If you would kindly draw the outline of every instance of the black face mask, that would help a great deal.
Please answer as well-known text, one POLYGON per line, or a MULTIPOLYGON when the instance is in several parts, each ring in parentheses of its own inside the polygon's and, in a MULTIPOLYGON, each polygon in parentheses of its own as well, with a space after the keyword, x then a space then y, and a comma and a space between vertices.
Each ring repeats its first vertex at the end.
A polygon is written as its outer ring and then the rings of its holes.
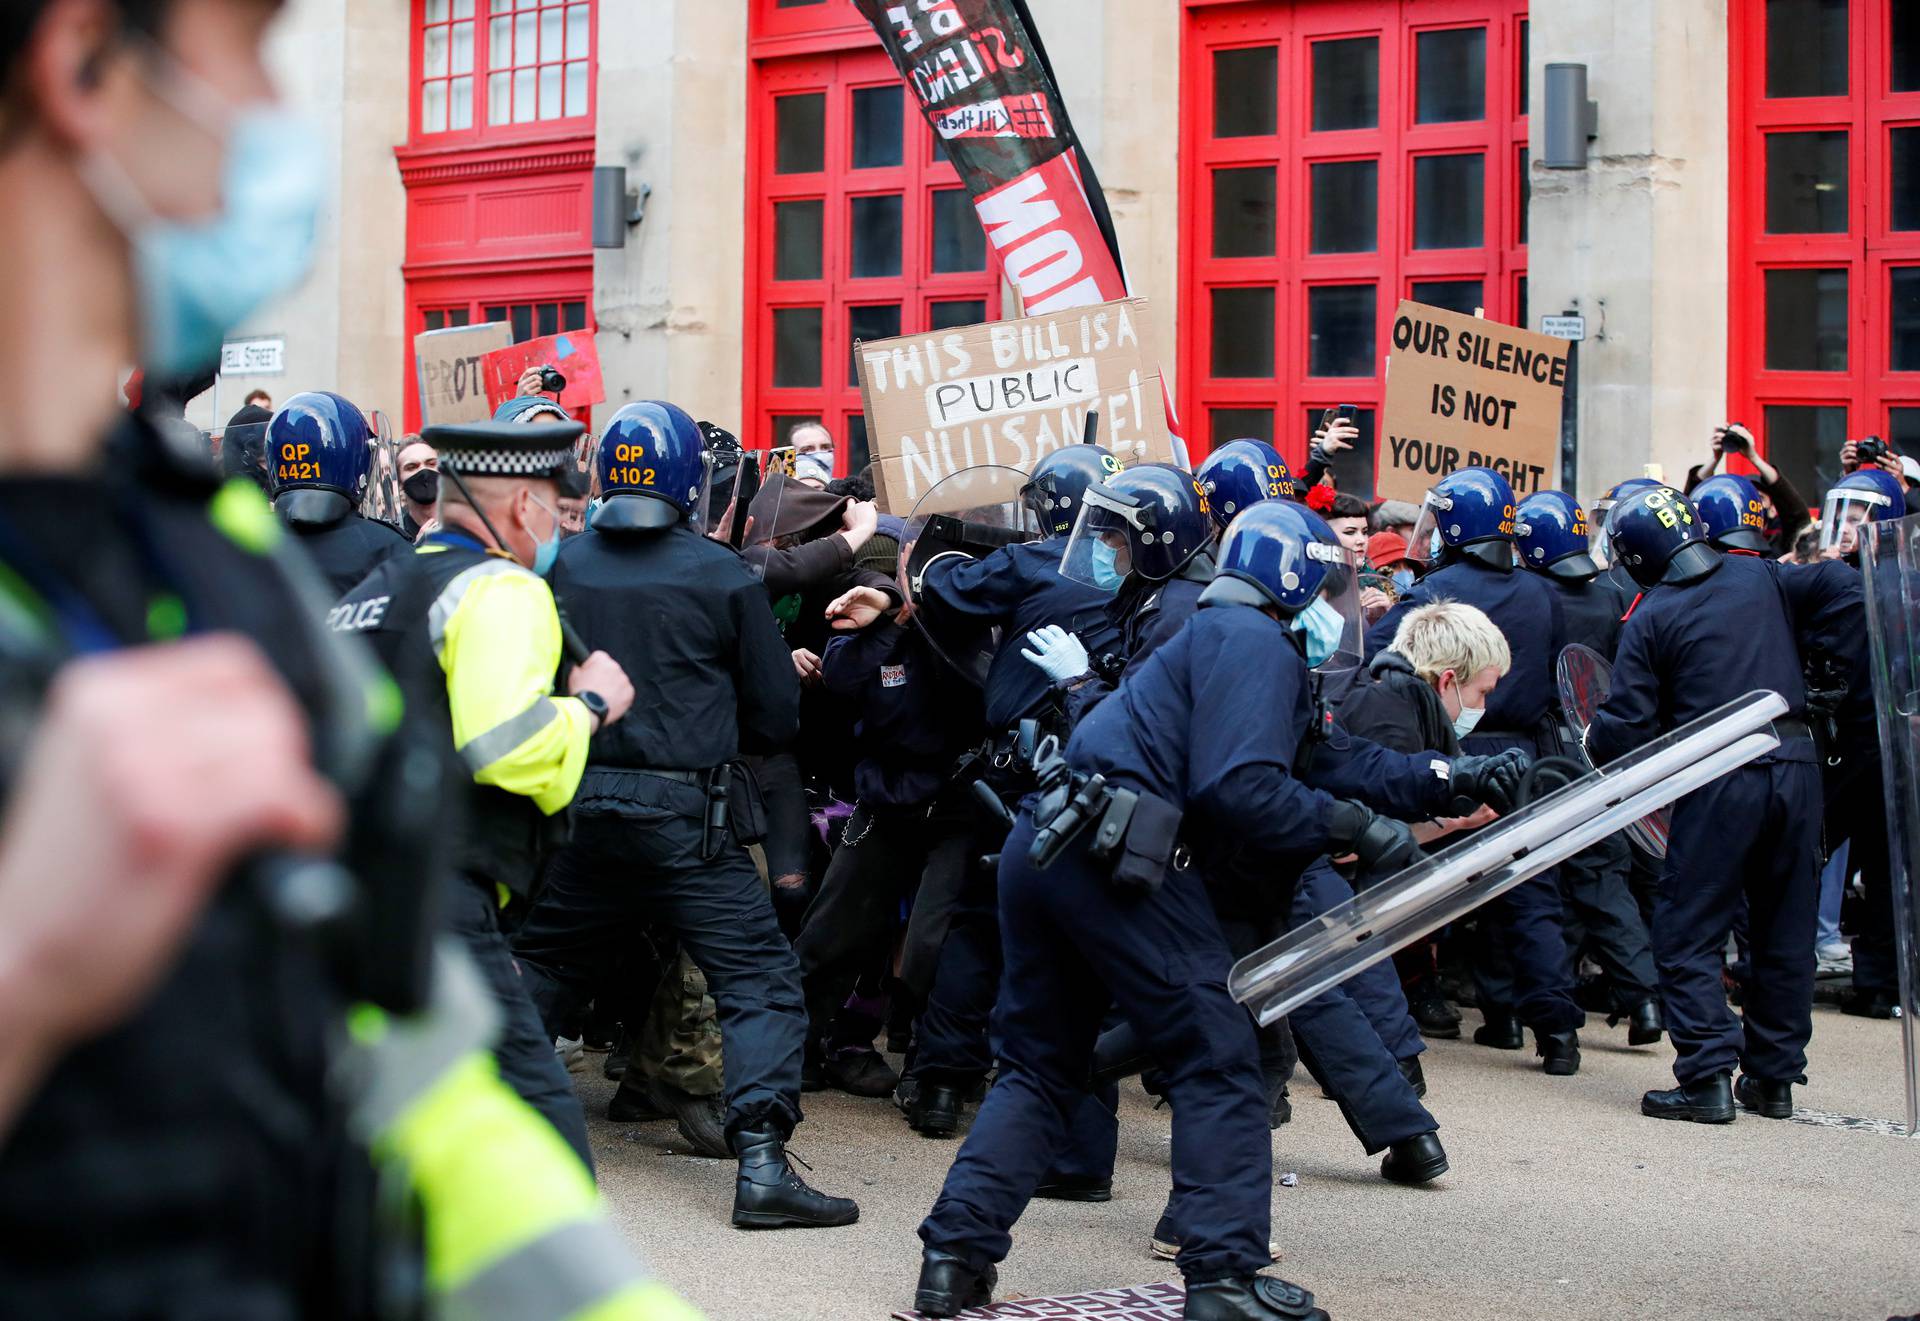
POLYGON ((436 469, 423 468, 406 478, 402 485, 403 489, 408 499, 416 504, 423 505, 430 505, 438 501, 440 476, 436 469))

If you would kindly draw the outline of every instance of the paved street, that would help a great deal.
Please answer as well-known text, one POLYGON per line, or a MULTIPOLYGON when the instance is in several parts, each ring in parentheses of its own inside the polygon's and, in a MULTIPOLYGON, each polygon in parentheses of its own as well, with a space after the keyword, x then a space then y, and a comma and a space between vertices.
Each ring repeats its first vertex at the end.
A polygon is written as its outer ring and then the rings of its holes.
MULTIPOLYGON (((1372 1318, 1774 1318, 1874 1321, 1920 1311, 1920 1143, 1877 1131, 1743 1117, 1727 1129, 1655 1122, 1637 1115, 1639 1092, 1668 1078, 1666 1049, 1629 1050, 1624 1032, 1596 1024, 1583 1034, 1584 1070, 1574 1079, 1546 1079, 1527 1053, 1502 1054, 1461 1042, 1435 1043, 1425 1066, 1454 1170, 1429 1190, 1404 1190, 1383 1182, 1310 1078, 1295 1078, 1295 1120, 1274 1135, 1275 1173, 1297 1172, 1298 1186, 1274 1188, 1275 1234, 1284 1247, 1283 1272, 1316 1290, 1337 1321, 1372 1318)), ((651 1263, 717 1321, 883 1318, 910 1302, 919 1246, 913 1230, 934 1196, 954 1147, 913 1135, 890 1103, 825 1093, 807 1097, 808 1118, 794 1145, 825 1190, 859 1197, 864 1218, 851 1230, 744 1234, 727 1225, 733 1167, 684 1155, 671 1122, 617 1127, 599 1119, 612 1086, 596 1075, 601 1056, 589 1056, 593 1074, 582 1079, 604 1191, 619 1222, 651 1263)), ((1146 1237, 1166 1195, 1169 1122, 1135 1087, 1125 1091, 1115 1201, 1097 1206, 1037 1203, 1017 1229, 999 1296, 1049 1295, 1168 1279, 1172 1267, 1148 1256, 1146 1237)), ((1804 1111, 1891 1122, 1903 1116, 1898 1024, 1852 1020, 1825 1006, 1817 1010, 1810 1085, 1797 1093, 1804 1111)))

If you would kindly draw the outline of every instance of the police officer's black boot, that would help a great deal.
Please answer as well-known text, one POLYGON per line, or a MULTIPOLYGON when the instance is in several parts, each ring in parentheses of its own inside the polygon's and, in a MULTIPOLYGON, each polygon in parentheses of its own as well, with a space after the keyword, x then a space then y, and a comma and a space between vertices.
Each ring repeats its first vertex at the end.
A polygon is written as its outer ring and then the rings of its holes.
POLYGON ((1770 1119, 1789 1119, 1793 1114, 1792 1080, 1773 1081, 1760 1079, 1743 1073, 1738 1079, 1734 1094, 1742 1107, 1770 1119))
POLYGON ((1423 1098, 1427 1095, 1428 1087, 1419 1055, 1413 1055, 1397 1060, 1397 1064, 1399 1071, 1417 1097, 1423 1098))
POLYGON ((977 1272, 958 1256, 929 1246, 923 1252, 923 1260, 915 1295, 915 1310, 928 1317, 948 1318, 965 1310, 990 1304, 997 1279, 997 1269, 990 1264, 977 1272))
POLYGON ((764 1120, 758 1126, 739 1129, 732 1138, 739 1163, 732 1223, 739 1228, 830 1227, 851 1224, 858 1220, 858 1206, 852 1199, 827 1196, 810 1187, 793 1171, 780 1133, 764 1120))
POLYGON ((1855 986, 1843 996, 1840 1007, 1843 1013, 1854 1016, 1885 1020, 1894 1018, 1898 1011, 1898 1006, 1892 993, 1884 988, 1862 988, 1855 986))
POLYGON ((1329 1321, 1329 1313, 1315 1305, 1314 1295, 1302 1287, 1268 1275, 1188 1283, 1183 1321, 1273 1321, 1277 1317, 1289 1321, 1329 1321))
POLYGON ((922 1080, 919 1085, 919 1091, 907 1110, 907 1117, 910 1127, 924 1136, 934 1138, 952 1137, 958 1130, 962 1102, 958 1090, 954 1087, 922 1080))
POLYGON ((1381 1165, 1381 1175, 1388 1180, 1406 1186, 1418 1186, 1430 1182, 1446 1172, 1449 1167, 1448 1158, 1435 1132, 1429 1132, 1392 1143, 1381 1165))
MULTIPOLYGON (((1628 1041, 1631 1046, 1648 1045, 1658 1043, 1664 1035, 1664 1023, 1658 999, 1649 998, 1634 1006, 1626 1016, 1629 1023, 1628 1041)), ((1622 1016, 1609 1017, 1609 1026, 1613 1026, 1622 1016)))
POLYGON ((1473 1039, 1476 1044, 1503 1050, 1518 1050, 1524 1046, 1524 1034, 1520 1020, 1510 1009, 1494 1006, 1483 1006, 1481 1011, 1485 1020, 1482 1026, 1474 1030, 1473 1039))
POLYGON ((1649 1091, 1643 1095, 1642 1113, 1657 1118, 1709 1124, 1733 1123, 1736 1116, 1729 1071, 1721 1071, 1671 1089, 1649 1091))
POLYGON ((1580 1064, 1577 1032, 1571 1028, 1557 1032, 1544 1032, 1536 1030, 1536 1051, 1543 1061, 1543 1071, 1549 1076, 1571 1076, 1578 1073, 1580 1064))

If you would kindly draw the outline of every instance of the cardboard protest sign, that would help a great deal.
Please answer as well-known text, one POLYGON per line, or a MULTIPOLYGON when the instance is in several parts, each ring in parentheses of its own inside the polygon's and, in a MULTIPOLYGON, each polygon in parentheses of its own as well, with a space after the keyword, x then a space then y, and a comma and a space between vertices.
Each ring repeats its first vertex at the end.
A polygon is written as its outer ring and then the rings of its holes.
POLYGON ((1518 498, 1558 484, 1562 402, 1567 368, 1568 341, 1404 300, 1395 312, 1378 454, 1376 495, 1419 503, 1436 480, 1461 467, 1484 465, 1509 479, 1518 498))
POLYGON ((1126 467, 1142 462, 1172 462, 1175 456, 1156 362, 1160 361, 1144 299, 1125 299, 1067 311, 863 343, 858 348, 859 372, 880 508, 905 517, 928 490, 960 469, 997 464, 1027 471, 1045 454, 1082 440, 1089 410, 1099 412, 1098 438, 1126 467))
POLYGON ((467 423, 487 420, 492 414, 480 362, 485 354, 512 344, 511 327, 505 323, 495 322, 423 332, 414 338, 422 418, 425 425, 467 423))
POLYGON ((606 394, 594 337, 590 332, 577 331, 523 341, 488 353, 482 360, 487 396, 493 408, 515 395, 518 380, 530 367, 551 366, 561 373, 568 383, 558 396, 559 405, 577 416, 593 405, 606 401, 606 394))

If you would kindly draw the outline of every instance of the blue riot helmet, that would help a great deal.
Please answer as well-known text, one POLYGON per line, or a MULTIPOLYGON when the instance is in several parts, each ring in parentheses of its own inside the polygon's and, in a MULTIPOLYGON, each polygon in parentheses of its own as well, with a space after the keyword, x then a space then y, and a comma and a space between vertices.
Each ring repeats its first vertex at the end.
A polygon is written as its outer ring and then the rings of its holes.
POLYGON ((1358 598, 1358 578, 1350 555, 1326 521, 1303 505, 1287 500, 1265 500, 1238 514, 1225 532, 1216 555, 1217 573, 1200 598, 1203 606, 1245 606, 1275 609, 1301 639, 1309 665, 1324 672, 1357 667, 1361 651, 1361 617, 1358 598))
POLYGON ((1209 497, 1213 521, 1223 530, 1238 513, 1263 500, 1275 498, 1299 499, 1298 488, 1283 458, 1272 446, 1262 440, 1247 438, 1232 441, 1214 450, 1195 472, 1209 497))
POLYGON ((1214 531, 1203 483, 1193 474, 1168 464, 1142 464, 1084 489, 1079 513, 1061 560, 1060 571, 1066 577, 1109 591, 1116 590, 1130 572, 1151 581, 1163 581, 1175 575, 1210 541, 1214 531))
POLYGON ((1467 467, 1446 475, 1428 491, 1409 543, 1410 554, 1425 556, 1431 566, 1454 556, 1465 556, 1502 570, 1513 568, 1515 496, 1507 479, 1489 468, 1467 467))
POLYGON ((1836 549, 1848 556, 1859 553, 1862 524, 1902 519, 1906 514, 1905 492, 1901 480, 1879 467, 1857 469, 1826 492, 1821 527, 1821 550, 1836 549))
POLYGON ((1121 466, 1113 454, 1103 446, 1092 444, 1069 444, 1041 458, 1030 471, 1027 482, 1020 488, 1020 496, 1040 522, 1042 537, 1064 535, 1072 531, 1079 513, 1082 496, 1088 487, 1105 481, 1121 471, 1121 466))
POLYGON ((1684 494, 1659 484, 1631 492, 1615 506, 1608 519, 1608 536, 1614 561, 1622 566, 1643 589, 1663 584, 1683 584, 1706 577, 1719 567, 1722 554, 1709 543, 1705 525, 1684 494))
POLYGON ((638 401, 621 407, 610 420, 599 440, 595 471, 603 502, 592 516, 591 527, 600 532, 644 531, 668 528, 684 519, 697 528, 704 528, 711 466, 704 436, 698 424, 684 410, 664 401, 638 401))
POLYGON ((1722 474, 1701 482, 1687 495, 1705 527, 1709 543, 1723 549, 1765 552, 1771 548, 1766 535, 1766 508, 1759 491, 1751 481, 1740 475, 1722 474))
POLYGON ((1593 559, 1585 511, 1569 493, 1550 489, 1528 496, 1517 505, 1514 526, 1515 544, 1523 566, 1562 579, 1587 580, 1597 576, 1600 567, 1593 559))
POLYGON ((1650 477, 1628 478, 1617 484, 1590 506, 1588 522, 1593 554, 1598 563, 1607 564, 1610 550, 1607 538, 1607 522, 1613 508, 1634 492, 1659 487, 1662 483, 1650 477))
POLYGON ((342 396, 328 392, 303 392, 290 398, 268 423, 265 444, 270 490, 276 510, 290 523, 326 526, 337 522, 359 509, 371 472, 373 431, 362 411, 342 396))

